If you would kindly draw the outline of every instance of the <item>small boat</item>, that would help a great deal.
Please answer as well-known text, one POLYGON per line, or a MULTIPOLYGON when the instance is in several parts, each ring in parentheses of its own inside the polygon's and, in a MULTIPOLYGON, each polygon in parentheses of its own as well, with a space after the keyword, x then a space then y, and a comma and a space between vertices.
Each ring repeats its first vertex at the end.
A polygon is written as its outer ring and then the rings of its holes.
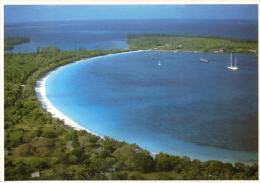
POLYGON ((209 62, 209 59, 205 58, 200 58, 200 61, 207 62, 209 62))
POLYGON ((158 64, 160 67, 161 63, 159 59, 159 64, 158 64))
POLYGON ((231 59, 230 57, 231 63, 230 61, 230 66, 227 66, 228 69, 234 70, 238 70, 240 69, 236 66, 237 62, 237 58, 235 58, 235 66, 232 66, 232 52, 231 54, 231 59))

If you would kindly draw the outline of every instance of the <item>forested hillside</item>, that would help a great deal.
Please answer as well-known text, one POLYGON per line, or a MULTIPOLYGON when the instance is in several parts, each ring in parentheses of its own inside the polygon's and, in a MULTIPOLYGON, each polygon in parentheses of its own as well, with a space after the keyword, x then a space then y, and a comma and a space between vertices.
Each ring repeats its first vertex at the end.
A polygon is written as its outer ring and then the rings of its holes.
MULTIPOLYGON (((88 58, 103 55, 128 51, 130 50, 116 50, 102 51, 98 50, 60 51, 56 48, 42 48, 43 52, 37 47, 37 52, 29 53, 4 53, 4 136, 5 158, 5 180, 146 180, 232 180, 258 180, 258 163, 250 166, 240 162, 234 164, 211 160, 203 162, 197 159, 192 160, 186 156, 177 156, 164 153, 157 154, 154 159, 147 150, 144 150, 135 144, 130 144, 126 142, 120 142, 112 138, 106 136, 102 139, 84 130, 76 131, 71 126, 64 124, 63 120, 53 118, 51 114, 44 109, 36 96, 34 88, 38 79, 50 71, 58 67, 84 58, 88 58), (33 172, 39 172, 39 176, 31 177, 33 172)), ((174 39, 174 38, 168 40, 171 45, 174 39)))

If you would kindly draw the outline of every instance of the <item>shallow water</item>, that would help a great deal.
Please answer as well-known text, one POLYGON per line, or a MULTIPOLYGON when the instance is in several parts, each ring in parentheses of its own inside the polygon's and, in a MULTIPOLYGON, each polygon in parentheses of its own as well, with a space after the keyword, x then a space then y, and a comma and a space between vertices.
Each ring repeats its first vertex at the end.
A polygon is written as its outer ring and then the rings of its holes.
POLYGON ((189 156, 193 159, 198 158, 202 160, 215 159, 227 162, 241 161, 247 163, 252 163, 258 159, 258 67, 257 58, 252 54, 233 54, 233 58, 238 57, 239 71, 233 71, 226 68, 227 63, 230 58, 230 54, 220 53, 216 54, 210 53, 180 53, 145 51, 146 52, 125 53, 100 57, 60 68, 51 75, 46 82, 46 91, 47 97, 58 110, 80 125, 102 136, 106 135, 118 140, 136 144, 149 151, 158 153, 162 151, 166 153, 183 156, 189 156), (200 62, 199 57, 205 57, 210 59, 209 63, 200 62), (158 66, 159 59, 163 65, 158 66))

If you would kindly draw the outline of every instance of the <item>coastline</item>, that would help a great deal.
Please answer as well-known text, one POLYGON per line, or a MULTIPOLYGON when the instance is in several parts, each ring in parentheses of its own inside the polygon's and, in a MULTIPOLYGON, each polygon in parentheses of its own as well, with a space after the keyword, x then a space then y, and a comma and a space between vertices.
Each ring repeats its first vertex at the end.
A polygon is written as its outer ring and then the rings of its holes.
MULTIPOLYGON (((113 55, 118 54, 123 54, 137 52, 148 51, 152 51, 150 50, 138 50, 136 51, 132 51, 119 53, 111 54, 100 56, 84 59, 79 60, 75 61, 72 63, 67 64, 63 66, 61 66, 49 72, 44 76, 37 81, 37 84, 35 88, 37 98, 41 103, 42 107, 48 112, 50 112, 53 118, 58 118, 62 120, 64 120, 64 124, 68 125, 72 127, 76 130, 85 130, 89 133, 99 136, 101 138, 105 138, 81 126, 76 122, 71 119, 54 107, 50 101, 48 99, 46 95, 46 90, 45 86, 46 82, 50 75, 57 71, 59 69, 70 66, 71 64, 75 64, 81 62, 89 61, 100 57, 113 55)), ((157 153, 153 152, 150 152, 150 155, 154 158, 157 153)))
MULTIPOLYGON (((57 69, 62 68, 60 67, 52 71, 51 71, 48 73, 43 77, 39 80, 37 81, 37 85, 35 88, 36 94, 38 98, 42 105, 42 107, 46 109, 46 111, 51 113, 52 117, 56 118, 63 119, 65 123, 66 124, 71 126, 77 130, 85 130, 89 132, 91 132, 90 131, 79 125, 75 122, 56 109, 52 104, 47 98, 46 95, 46 91, 45 84, 49 76, 54 73, 57 69)), ((64 67, 63 65, 62 67, 64 67)))
MULTIPOLYGON (((52 117, 61 119, 61 120, 63 119, 65 124, 69 125, 77 130, 85 130, 90 133, 97 135, 93 132, 92 132, 85 128, 79 125, 61 112, 57 110, 47 98, 46 94, 46 90, 45 86, 46 82, 50 75, 57 71, 57 70, 68 66, 72 64, 75 64, 80 62, 87 61, 97 58, 101 57, 103 56, 98 56, 91 58, 78 60, 73 62, 56 68, 52 71, 49 72, 44 76, 37 81, 37 84, 35 88, 37 99, 41 102, 42 106, 42 107, 46 109, 46 111, 51 113, 52 117)), ((111 55, 110 53, 109 55, 105 55, 107 56, 111 55)))

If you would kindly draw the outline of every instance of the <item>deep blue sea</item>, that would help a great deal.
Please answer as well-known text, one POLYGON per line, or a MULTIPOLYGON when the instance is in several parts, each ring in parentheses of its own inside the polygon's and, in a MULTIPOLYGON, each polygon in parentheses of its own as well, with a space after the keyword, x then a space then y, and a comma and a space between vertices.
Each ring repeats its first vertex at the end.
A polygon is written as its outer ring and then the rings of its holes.
MULTIPOLYGON (((233 71, 226 68, 227 64, 230 59, 230 53, 181 53, 146 51, 139 51, 106 56, 75 63, 58 69, 46 80, 46 89, 47 97, 56 108, 78 124, 95 133, 102 136, 106 135, 121 141, 135 143, 144 149, 157 153, 162 152, 182 156, 189 156, 193 159, 197 158, 203 161, 214 159, 233 163, 239 161, 251 164, 258 160, 258 60, 254 54, 233 54, 233 58, 237 57, 239 70, 233 71), (205 57, 210 59, 210 63, 200 62, 199 57, 205 57), (162 66, 158 65, 160 59, 162 66)), ((13 24, 5 24, 4 33, 4 38, 20 36, 29 37, 32 42, 14 46, 13 53, 22 52, 36 52, 37 47, 54 46, 60 47, 61 51, 78 49, 81 45, 87 49, 98 49, 102 50, 119 48, 123 49, 128 47, 125 42, 128 34, 158 33, 226 36, 249 39, 258 39, 258 21, 247 20, 107 20, 80 21, 38 22, 13 24)))
POLYGON ((99 49, 101 50, 119 48, 126 48, 127 46, 125 42, 128 34, 153 33, 184 34, 191 34, 195 36, 199 35, 211 35, 226 36, 251 39, 258 39, 258 20, 214 20, 182 19, 159 19, 157 20, 97 20, 75 21, 63 21, 41 22, 15 23, 6 23, 4 27, 4 38, 20 36, 21 37, 30 37, 31 42, 14 46, 13 53, 24 52, 36 52, 38 46, 42 47, 51 46, 57 46, 62 51, 71 50, 75 50, 75 44, 77 51, 81 46, 87 49, 99 49))

